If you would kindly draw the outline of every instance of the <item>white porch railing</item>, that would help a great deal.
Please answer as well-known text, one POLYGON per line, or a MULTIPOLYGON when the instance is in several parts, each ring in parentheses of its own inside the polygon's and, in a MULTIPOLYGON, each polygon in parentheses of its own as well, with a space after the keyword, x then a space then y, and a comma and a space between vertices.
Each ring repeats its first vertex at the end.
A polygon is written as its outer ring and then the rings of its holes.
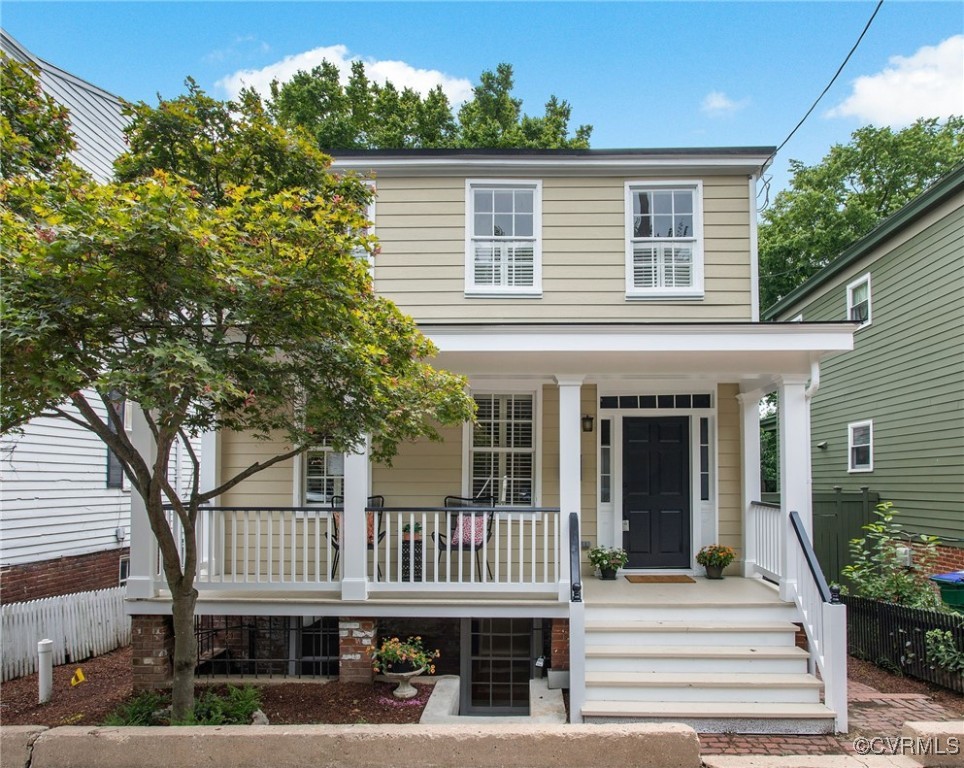
MULTIPOLYGON (((197 558, 195 587, 200 591, 339 591, 345 558, 364 558, 371 590, 414 592, 475 592, 524 593, 555 592, 561 573, 559 555, 560 518, 558 508, 463 507, 459 508, 369 508, 366 513, 372 517, 371 533, 365 550, 351 553, 339 539, 342 510, 317 507, 263 508, 229 507, 202 507, 196 525, 197 558)), ((184 561, 184 533, 177 516, 170 509, 167 515, 184 561)), ((167 589, 160 553, 154 559, 153 578, 156 589, 167 589)))
POLYGON ((753 500, 748 507, 748 535, 753 538, 754 568, 757 573, 770 580, 779 581, 784 573, 783 558, 783 545, 786 533, 785 520, 780 506, 753 500))
POLYGON ((814 553, 809 534, 796 510, 785 514, 778 505, 754 501, 749 506, 749 535, 756 537, 751 547, 755 555, 754 572, 779 583, 781 595, 796 604, 808 639, 811 669, 817 667, 823 680, 825 704, 835 712, 835 727, 838 732, 846 732, 848 728, 846 608, 839 600, 839 592, 830 589, 814 553))
POLYGON ((394 508, 379 510, 384 517, 367 567, 372 589, 386 590, 463 591, 535 592, 555 590, 560 576, 559 553, 560 520, 558 508, 454 507, 445 508, 394 508))

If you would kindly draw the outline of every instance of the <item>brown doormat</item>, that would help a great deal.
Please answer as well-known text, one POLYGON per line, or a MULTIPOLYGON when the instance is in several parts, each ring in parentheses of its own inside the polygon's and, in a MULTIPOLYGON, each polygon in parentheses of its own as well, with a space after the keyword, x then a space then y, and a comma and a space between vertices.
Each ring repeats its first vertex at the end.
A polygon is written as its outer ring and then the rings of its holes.
POLYGON ((654 584, 681 583, 696 583, 694 579, 686 575, 625 575, 625 578, 631 583, 654 584))

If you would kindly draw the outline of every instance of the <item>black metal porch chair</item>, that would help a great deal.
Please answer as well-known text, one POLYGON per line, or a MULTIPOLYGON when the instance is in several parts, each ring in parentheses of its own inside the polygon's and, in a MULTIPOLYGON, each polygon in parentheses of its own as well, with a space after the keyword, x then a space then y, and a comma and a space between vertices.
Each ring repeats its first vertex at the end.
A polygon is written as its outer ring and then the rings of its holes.
MULTIPOLYGON (((473 515, 449 512, 450 521, 448 534, 437 532, 433 533, 438 551, 438 559, 440 565, 443 553, 450 548, 458 553, 474 550, 478 580, 482 581, 481 560, 480 553, 484 546, 491 538, 493 530, 494 515, 490 510, 473 515)), ((495 496, 473 497, 447 496, 444 500, 444 508, 461 507, 470 508, 485 507, 491 508, 495 506, 495 496)), ((486 559, 486 568, 490 581, 493 577, 492 568, 486 559)))
MULTIPOLYGON (((375 549, 376 544, 381 542, 385 535, 384 524, 384 497, 380 495, 368 496, 366 505, 368 509, 366 513, 367 527, 367 549, 371 551, 375 549)), ((332 560, 331 578, 333 582, 340 559, 340 526, 344 503, 344 496, 332 496, 331 501, 332 512, 331 521, 331 534, 330 539, 334 553, 332 560)), ((382 578, 381 568, 379 564, 378 569, 378 579, 382 578)))

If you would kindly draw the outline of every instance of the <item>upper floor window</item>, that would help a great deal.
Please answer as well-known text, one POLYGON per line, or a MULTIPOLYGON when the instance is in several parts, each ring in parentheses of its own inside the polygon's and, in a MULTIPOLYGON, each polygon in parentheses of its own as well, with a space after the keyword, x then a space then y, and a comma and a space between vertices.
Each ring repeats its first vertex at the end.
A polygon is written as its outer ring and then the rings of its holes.
POLYGON ((344 496, 344 454, 333 450, 329 444, 327 437, 321 445, 309 449, 304 460, 305 474, 304 484, 306 504, 329 504, 333 496, 344 496))
POLYGON ((627 243, 626 284, 627 297, 675 297, 690 298, 701 297, 703 292, 702 183, 663 183, 631 182, 626 185, 626 221, 627 243))
POLYGON ((541 294, 541 182, 471 181, 467 181, 466 251, 466 295, 515 295, 532 296, 541 294))
MULTIPOLYGON (((124 489, 126 485, 126 478, 122 461, 109 446, 107 450, 106 475, 106 489, 124 489)), ((118 390, 112 390, 109 394, 110 406, 114 411, 127 432, 132 431, 132 410, 128 405, 123 395, 118 390)), ((109 417, 105 419, 108 430, 116 435, 117 431, 114 421, 109 417)))
POLYGON ((528 506, 534 503, 536 441, 535 398, 534 394, 479 394, 474 396, 477 406, 477 421, 473 428, 469 462, 469 488, 472 497, 493 496, 501 503, 528 506))
POLYGON ((848 436, 849 472, 869 472, 873 470, 873 421, 865 421, 848 424, 848 436))
POLYGON ((869 273, 852 282, 847 287, 847 319, 859 321, 861 327, 871 324, 871 279, 869 273))

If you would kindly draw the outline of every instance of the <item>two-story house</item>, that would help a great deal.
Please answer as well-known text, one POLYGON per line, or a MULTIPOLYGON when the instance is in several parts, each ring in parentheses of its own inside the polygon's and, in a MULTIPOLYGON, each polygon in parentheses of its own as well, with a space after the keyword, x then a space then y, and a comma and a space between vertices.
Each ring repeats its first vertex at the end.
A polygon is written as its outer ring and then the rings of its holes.
POLYGON ((905 532, 941 537, 937 573, 964 569, 964 349, 961 336, 964 312, 964 167, 958 167, 856 242, 825 267, 765 313, 766 319, 781 321, 822 321, 846 318, 858 323, 852 354, 830 356, 823 367, 821 390, 813 402, 812 455, 814 491, 829 491, 836 486, 850 492, 866 486, 894 504, 905 532))
MULTIPOLYGON (((370 661, 358 650, 384 634, 420 634, 442 651, 441 670, 460 674, 463 713, 524 711, 539 658, 569 672, 572 720, 686 720, 704 729, 809 731, 846 730, 846 687, 841 612, 812 576, 795 530, 807 539, 810 504, 809 399, 818 386, 821 357, 852 348, 852 323, 761 324, 757 308, 756 181, 772 150, 766 148, 552 151, 377 151, 340 154, 333 168, 370 174, 377 191, 370 218, 382 248, 371 264, 375 289, 413 316, 440 350, 435 365, 466 375, 478 407, 477 423, 444 430, 444 442, 406 444, 389 468, 369 461, 364 449, 344 456, 321 448, 256 475, 220 498, 202 525, 197 613, 247 645, 221 640, 237 671, 274 668, 296 674, 338 673, 345 679, 370 679, 370 661), (759 504, 759 399, 771 389, 780 392, 783 509, 759 504), (592 545, 623 546, 630 557, 622 579, 604 583, 592 575, 585 551, 592 545), (702 545, 729 544, 739 555, 725 580, 708 581, 694 559, 702 545), (808 629, 810 652, 794 645, 796 621, 808 629), (826 689, 807 671, 819 667, 826 689)), ((163 643, 169 603, 149 530, 135 502, 129 606, 137 629, 163 643)), ((277 447, 223 431, 206 457, 215 472, 231 472, 277 447)), ((134 669, 158 669, 143 653, 134 669)))

